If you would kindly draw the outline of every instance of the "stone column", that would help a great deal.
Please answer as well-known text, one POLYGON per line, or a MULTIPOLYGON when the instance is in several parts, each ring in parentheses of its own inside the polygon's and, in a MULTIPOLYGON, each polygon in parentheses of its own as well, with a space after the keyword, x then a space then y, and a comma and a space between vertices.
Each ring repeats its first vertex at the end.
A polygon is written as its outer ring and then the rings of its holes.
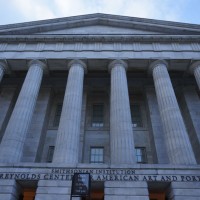
POLYGON ((165 137, 166 145, 170 162, 170 163, 175 164, 196 164, 196 162, 189 139, 183 120, 176 98, 170 78, 168 72, 167 68, 168 66, 166 62, 162 60, 159 60, 152 63, 150 67, 152 71, 156 92, 161 119, 163 127, 165 133, 165 137))
POLYGON ((29 69, 18 97, 17 101, 14 108, 3 137, 0 147, 0 162, 13 163, 20 162, 23 150, 24 143, 29 126, 31 121, 35 106, 39 91, 42 79, 44 67, 45 67, 44 63, 34 60, 29 63, 29 69))
POLYGON ((74 60, 69 63, 69 70, 67 84, 63 104, 61 116, 57 136, 56 144, 53 159, 53 163, 65 163, 75 167, 78 163, 79 145, 80 134, 81 116, 82 101, 83 91, 84 70, 86 70, 86 65, 82 61, 78 60, 74 60))
POLYGON ((111 71, 111 85, 110 118, 110 136, 111 160, 111 164, 131 164, 135 163, 135 154, 133 134, 131 116, 128 90, 126 73, 127 65, 124 61, 120 60, 116 60, 110 63, 109 68, 111 71))
POLYGON ((158 105, 157 99, 155 91, 155 88, 147 87, 146 90, 146 97, 147 105, 149 112, 149 116, 150 126, 152 131, 150 131, 149 136, 151 148, 154 160, 154 163, 162 164, 166 164, 169 163, 168 155, 165 141, 164 137, 164 133, 160 115, 158 105))
POLYGON ((4 62, 0 61, 0 83, 4 75, 6 68, 6 64, 4 62))
POLYGON ((200 61, 196 61, 198 62, 194 62, 190 67, 190 71, 194 74, 199 90, 200 88, 200 61))

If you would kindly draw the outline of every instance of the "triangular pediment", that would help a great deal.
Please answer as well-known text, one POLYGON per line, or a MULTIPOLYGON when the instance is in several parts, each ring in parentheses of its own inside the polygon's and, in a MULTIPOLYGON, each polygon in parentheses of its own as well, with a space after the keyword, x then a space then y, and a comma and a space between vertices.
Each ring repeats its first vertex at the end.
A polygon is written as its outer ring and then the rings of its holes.
POLYGON ((113 34, 122 35, 120 34, 135 35, 154 35, 156 34, 161 35, 165 34, 170 35, 188 35, 193 34, 200 35, 200 27, 199 25, 180 23, 176 22, 172 22, 157 20, 146 19, 130 17, 120 16, 104 14, 91 14, 81 16, 69 17, 56 19, 46 20, 31 22, 16 24, 6 25, 0 26, 0 35, 52 35, 56 35, 87 34, 113 34))
POLYGON ((73 35, 80 34, 96 34, 94 35, 101 34, 115 34, 113 35, 120 34, 118 35, 125 34, 123 35, 136 34, 138 35, 143 34, 162 34, 164 33, 154 31, 142 30, 129 28, 119 27, 110 26, 102 25, 97 25, 93 24, 95 25, 77 27, 71 28, 66 28, 58 30, 53 30, 45 32, 37 33, 38 34, 50 34, 61 35, 65 34, 68 35, 75 34, 73 35))

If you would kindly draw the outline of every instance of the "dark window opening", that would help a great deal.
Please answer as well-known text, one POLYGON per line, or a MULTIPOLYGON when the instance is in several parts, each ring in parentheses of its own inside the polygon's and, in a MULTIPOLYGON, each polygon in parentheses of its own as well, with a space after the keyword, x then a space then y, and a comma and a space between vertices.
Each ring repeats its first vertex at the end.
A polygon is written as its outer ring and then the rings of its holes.
POLYGON ((131 110, 132 125, 135 129, 135 127, 143 127, 142 119, 141 108, 139 104, 133 104, 130 106, 131 110))
POLYGON ((53 158, 54 151, 55 147, 53 146, 49 146, 47 157, 47 162, 52 162, 53 158))
POLYGON ((55 116, 54 117, 53 125, 54 127, 58 127, 59 125, 61 115, 62 109, 62 104, 58 104, 56 108, 55 116))
POLYGON ((93 104, 92 117, 92 127, 103 127, 104 125, 104 105, 102 104, 95 104, 94 106, 93 104))

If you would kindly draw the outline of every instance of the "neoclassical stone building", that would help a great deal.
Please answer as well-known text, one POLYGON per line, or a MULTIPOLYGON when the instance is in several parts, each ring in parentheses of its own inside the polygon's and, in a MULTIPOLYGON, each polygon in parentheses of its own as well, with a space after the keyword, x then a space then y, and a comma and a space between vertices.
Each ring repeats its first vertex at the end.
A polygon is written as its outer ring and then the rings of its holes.
MULTIPOLYGON (((87 15, 9 25, 0 26, 0 180, 0 200, 70 200, 72 177, 74 173, 90 173, 92 178, 91 185, 91 200, 187 200, 195 200, 200 199, 200 99, 200 26, 191 24, 100 14, 87 15)), ((71 199, 89 199, 83 197, 71 199)))

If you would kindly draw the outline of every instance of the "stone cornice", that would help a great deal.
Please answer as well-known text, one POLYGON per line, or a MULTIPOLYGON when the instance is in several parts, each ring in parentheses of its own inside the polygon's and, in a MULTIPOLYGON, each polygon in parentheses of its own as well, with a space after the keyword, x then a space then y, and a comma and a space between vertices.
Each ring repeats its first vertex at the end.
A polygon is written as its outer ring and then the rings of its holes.
POLYGON ((85 35, 14 35, 16 36, 10 35, 1 35, 0 38, 0 42, 52 42, 126 42, 177 42, 200 42, 200 35, 89 35, 91 36, 85 35))
POLYGON ((13 24, 0 26, 0 33, 5 34, 31 34, 39 32, 44 32, 54 30, 58 30, 68 27, 66 28, 82 27, 88 25, 108 25, 120 27, 133 28, 138 28, 142 30, 148 30, 148 29, 160 32, 160 31, 168 33, 168 34, 176 32, 176 34, 183 33, 190 33, 195 34, 200 32, 200 26, 195 24, 191 24, 176 22, 165 21, 159 20, 147 19, 132 17, 104 14, 98 13, 96 14, 92 14, 79 16, 60 18, 54 19, 29 22, 13 24))

